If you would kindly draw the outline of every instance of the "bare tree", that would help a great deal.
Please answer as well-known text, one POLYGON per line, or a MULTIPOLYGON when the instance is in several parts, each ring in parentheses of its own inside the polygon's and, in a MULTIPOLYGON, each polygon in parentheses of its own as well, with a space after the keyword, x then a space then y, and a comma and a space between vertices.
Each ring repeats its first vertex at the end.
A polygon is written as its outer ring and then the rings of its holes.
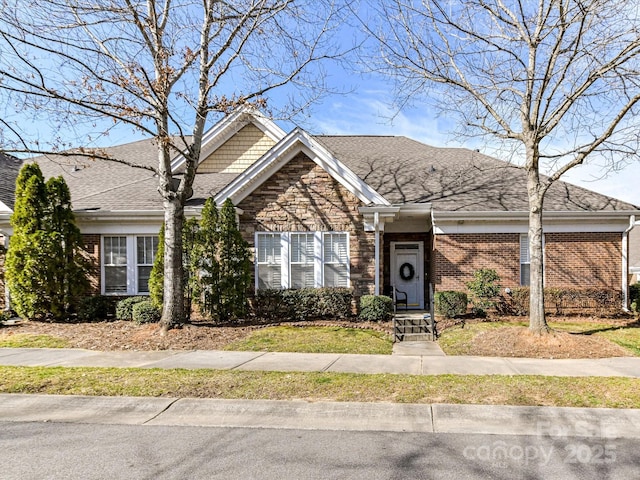
POLYGON ((544 313, 543 280, 543 205, 545 193, 564 174, 590 157, 604 158, 611 168, 636 156, 639 144, 637 116, 640 97, 640 26, 638 4, 621 0, 459 0, 380 0, 375 10, 378 23, 363 20, 362 24, 377 42, 375 69, 395 80, 398 107, 429 100, 459 120, 460 134, 482 136, 525 159, 529 208, 529 243, 531 259, 530 330, 537 333, 549 332, 544 313))
MULTIPOLYGON (((280 86, 298 87, 287 106, 289 112, 303 106, 324 89, 320 60, 337 57, 337 51, 328 34, 339 24, 339 10, 331 3, 301 0, 40 0, 0 0, 0 91, 10 108, 31 110, 51 117, 60 128, 96 126, 105 133, 104 118, 115 124, 130 125, 157 140, 159 190, 163 204, 165 225, 164 298, 162 321, 164 329, 183 321, 182 229, 185 203, 190 197, 208 114, 223 114, 243 104, 265 106, 265 94, 280 86), (171 171, 171 160, 180 152, 187 160, 179 175, 171 171)), ((54 140, 48 145, 23 142, 25 152, 45 152, 60 147, 54 140)), ((16 133, 24 139, 29 137, 27 128, 5 123, 4 136, 16 133)))

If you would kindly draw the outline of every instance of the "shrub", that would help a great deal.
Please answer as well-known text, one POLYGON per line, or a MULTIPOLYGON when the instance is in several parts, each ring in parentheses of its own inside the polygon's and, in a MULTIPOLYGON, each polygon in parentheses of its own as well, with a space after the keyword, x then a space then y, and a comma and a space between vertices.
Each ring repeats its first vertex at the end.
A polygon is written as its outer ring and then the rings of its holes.
MULTIPOLYGON (((621 294, 619 290, 595 288, 580 289, 576 288, 548 288, 544 290, 545 312, 560 315, 575 313, 589 313, 601 315, 617 314, 621 308, 621 294)), ((509 294, 504 296, 499 306, 498 311, 503 314, 512 315, 529 315, 529 287, 518 287, 511 290, 509 294)))
POLYGON ((466 282, 466 286, 472 294, 473 311, 475 315, 484 317, 488 309, 496 307, 496 299, 500 293, 501 287, 499 283, 500 277, 494 269, 483 268, 475 271, 473 275, 473 281, 466 282))
POLYGON ((290 315, 289 310, 289 306, 283 302, 283 290, 279 289, 261 289, 256 292, 254 303, 253 301, 254 314, 259 318, 267 320, 288 319, 290 315))
POLYGON ((323 288, 318 290, 320 298, 320 316, 342 319, 350 317, 352 313, 353 294, 351 290, 347 288, 323 288))
POLYGON ((442 315, 446 318, 453 318, 465 314, 467 309, 468 299, 466 292, 454 291, 443 291, 441 292, 436 292, 435 297, 435 307, 436 313, 442 315))
POLYGON ((640 310, 640 283, 636 283, 629 286, 629 297, 630 307, 632 311, 638 313, 640 310))
POLYGON ((145 300, 134 304, 132 310, 132 317, 133 321, 137 324, 152 323, 156 323, 160 321, 161 315, 161 311, 149 300, 145 300))
POLYGON ((85 322, 103 320, 113 313, 113 301, 109 297, 101 296, 90 296, 88 297, 84 297, 80 302, 77 313, 78 320, 85 322))
POLYGON ((149 300, 148 297, 136 296, 134 297, 129 297, 119 301, 116 306, 116 320, 133 320, 133 306, 138 303, 149 300))
POLYGON ((364 320, 371 321, 381 321, 390 319, 393 312, 393 300, 389 297, 385 296, 365 295, 360 298, 360 313, 359 317, 364 320))
POLYGON ((351 290, 346 288, 305 288, 301 289, 266 289, 258 290, 253 305, 254 314, 261 319, 285 321, 324 318, 348 318, 352 313, 352 306, 353 296, 351 290))

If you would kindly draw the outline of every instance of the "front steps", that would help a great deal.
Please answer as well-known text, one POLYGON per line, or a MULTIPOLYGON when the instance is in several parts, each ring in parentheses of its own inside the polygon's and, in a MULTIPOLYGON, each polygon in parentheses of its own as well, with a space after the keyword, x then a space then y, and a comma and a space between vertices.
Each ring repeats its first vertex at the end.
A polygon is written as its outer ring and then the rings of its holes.
POLYGON ((438 338, 436 323, 429 312, 421 311, 404 311, 395 313, 393 321, 393 330, 394 342, 419 341, 434 341, 438 338))

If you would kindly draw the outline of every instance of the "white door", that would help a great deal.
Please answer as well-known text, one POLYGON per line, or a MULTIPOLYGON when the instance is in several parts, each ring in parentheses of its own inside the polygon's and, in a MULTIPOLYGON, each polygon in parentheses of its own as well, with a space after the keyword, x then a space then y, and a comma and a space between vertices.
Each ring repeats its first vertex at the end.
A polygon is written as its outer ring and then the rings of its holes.
POLYGON ((420 309, 424 309, 424 265, 423 242, 391 242, 391 250, 390 254, 391 260, 391 283, 399 290, 407 294, 407 300, 408 308, 420 309))

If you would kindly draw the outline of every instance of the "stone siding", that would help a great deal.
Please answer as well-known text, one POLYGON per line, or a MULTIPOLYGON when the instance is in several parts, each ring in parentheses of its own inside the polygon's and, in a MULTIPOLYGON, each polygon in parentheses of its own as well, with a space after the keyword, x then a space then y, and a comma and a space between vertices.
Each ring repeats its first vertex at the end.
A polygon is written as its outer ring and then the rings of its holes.
POLYGON ((237 206, 244 211, 240 218, 240 228, 246 241, 254 248, 255 232, 288 232, 336 231, 349 233, 350 245, 350 273, 351 283, 356 299, 364 294, 373 293, 374 283, 375 253, 374 234, 364 232, 363 219, 357 208, 361 205, 359 199, 334 179, 323 169, 302 153, 295 157, 237 206))

